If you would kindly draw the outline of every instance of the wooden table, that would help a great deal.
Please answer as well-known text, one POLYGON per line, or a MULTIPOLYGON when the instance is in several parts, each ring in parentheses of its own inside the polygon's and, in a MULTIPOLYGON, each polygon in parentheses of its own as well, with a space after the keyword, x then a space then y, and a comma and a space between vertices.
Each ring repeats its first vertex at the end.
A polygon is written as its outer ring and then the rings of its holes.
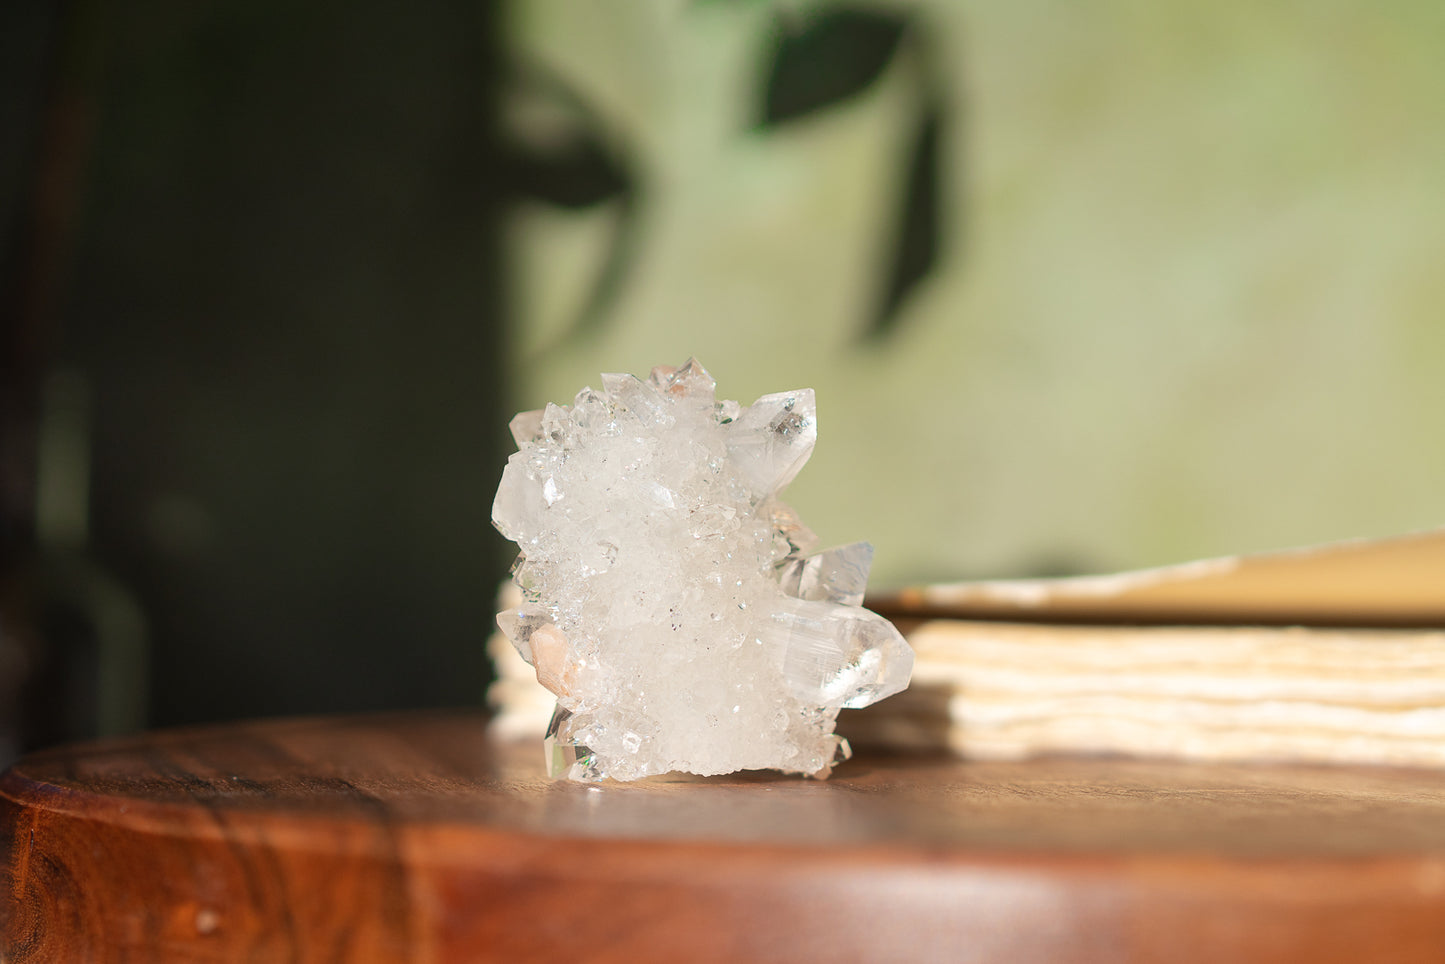
POLYGON ((765 774, 596 786, 548 782, 536 746, 492 745, 480 713, 453 712, 262 722, 168 732, 35 754, 0 778, 0 825, 6 902, 0 910, 4 961, 751 961, 1224 961, 1438 961, 1445 957, 1445 774, 1399 770, 1197 766, 1100 760, 1056 760, 1002 764, 911 758, 854 758, 825 783, 765 774))

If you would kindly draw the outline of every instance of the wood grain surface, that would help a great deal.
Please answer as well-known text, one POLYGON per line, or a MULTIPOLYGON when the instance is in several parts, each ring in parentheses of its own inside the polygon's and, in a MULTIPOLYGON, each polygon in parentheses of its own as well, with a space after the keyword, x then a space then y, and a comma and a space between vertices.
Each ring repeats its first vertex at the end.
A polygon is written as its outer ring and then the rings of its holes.
POLYGON ((1445 774, 1404 770, 1202 766, 1082 759, 978 764, 933 758, 857 757, 824 783, 766 774, 589 786, 546 781, 538 745, 493 744, 479 713, 457 712, 260 722, 171 732, 44 752, 21 761, 0 779, 3 962, 24 961, 939 961, 1439 961, 1445 954, 1445 774))

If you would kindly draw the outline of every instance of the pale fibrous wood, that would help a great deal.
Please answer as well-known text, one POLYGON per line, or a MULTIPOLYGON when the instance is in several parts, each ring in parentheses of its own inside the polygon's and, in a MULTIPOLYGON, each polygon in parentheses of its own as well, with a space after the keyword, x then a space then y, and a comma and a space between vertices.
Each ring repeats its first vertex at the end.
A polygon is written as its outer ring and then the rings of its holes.
POLYGON ((1445 773, 1369 768, 1207 766, 1107 759, 970 762, 943 757, 859 753, 825 782, 761 773, 592 785, 547 780, 536 743, 498 742, 483 713, 434 713, 262 722, 168 732, 34 754, 0 778, 0 958, 13 962, 351 961, 356 962, 590 961, 1114 961, 1437 962, 1445 940, 1445 773))
POLYGON ((845 734, 858 743, 949 750, 972 758, 1023 758, 1044 753, 1094 753, 1210 760, 1275 760, 1445 767, 1445 529, 1410 535, 1211 560, 1108 576, 947 584, 914 589, 877 603, 907 627, 917 658, 911 690, 866 715, 842 721, 845 734))
POLYGON ((908 635, 917 655, 913 684, 905 694, 842 722, 854 743, 953 751, 972 758, 1020 758, 1049 753, 1117 754, 1202 760, 1288 760, 1313 762, 1445 766, 1445 631, 1232 627, 1110 627, 936 620, 917 625, 908 635))

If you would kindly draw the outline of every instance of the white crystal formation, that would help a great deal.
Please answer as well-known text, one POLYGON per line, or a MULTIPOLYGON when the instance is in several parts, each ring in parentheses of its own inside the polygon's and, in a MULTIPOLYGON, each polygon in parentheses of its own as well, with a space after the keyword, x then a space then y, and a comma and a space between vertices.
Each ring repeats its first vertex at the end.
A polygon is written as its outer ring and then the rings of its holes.
POLYGON ((495 526, 522 550, 513 571, 525 602, 497 616, 498 624, 558 701, 547 739, 552 774, 580 780, 629 780, 672 771, 715 774, 765 767, 823 777, 849 749, 832 731, 840 708, 865 706, 907 687, 914 654, 892 623, 860 607, 873 549, 866 542, 810 554, 816 538, 778 496, 811 455, 818 431, 811 389, 765 395, 750 406, 715 399, 713 377, 692 360, 680 368, 660 367, 646 381, 627 374, 603 374, 601 392, 584 388, 572 405, 519 414, 510 426, 519 447, 506 466, 492 512, 495 526))

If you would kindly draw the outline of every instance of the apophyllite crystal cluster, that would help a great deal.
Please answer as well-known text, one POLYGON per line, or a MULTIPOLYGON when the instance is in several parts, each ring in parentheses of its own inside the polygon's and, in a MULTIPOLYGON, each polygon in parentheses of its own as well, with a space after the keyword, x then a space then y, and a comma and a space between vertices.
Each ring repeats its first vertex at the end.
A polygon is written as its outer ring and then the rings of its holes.
POLYGON ((865 706, 907 687, 913 652, 890 622, 860 607, 873 549, 865 543, 812 553, 816 539, 778 495, 806 463, 818 434, 812 390, 765 395, 750 406, 715 399, 715 380, 693 360, 681 368, 657 367, 646 381, 627 374, 603 374, 601 392, 585 388, 570 405, 519 414, 510 425, 519 448, 506 466, 494 505, 493 523, 522 550, 513 571, 525 603, 498 615, 498 624, 558 701, 546 741, 552 775, 587 780, 630 780, 671 771, 715 774, 766 767, 824 777, 849 748, 832 730, 840 708, 865 706))

